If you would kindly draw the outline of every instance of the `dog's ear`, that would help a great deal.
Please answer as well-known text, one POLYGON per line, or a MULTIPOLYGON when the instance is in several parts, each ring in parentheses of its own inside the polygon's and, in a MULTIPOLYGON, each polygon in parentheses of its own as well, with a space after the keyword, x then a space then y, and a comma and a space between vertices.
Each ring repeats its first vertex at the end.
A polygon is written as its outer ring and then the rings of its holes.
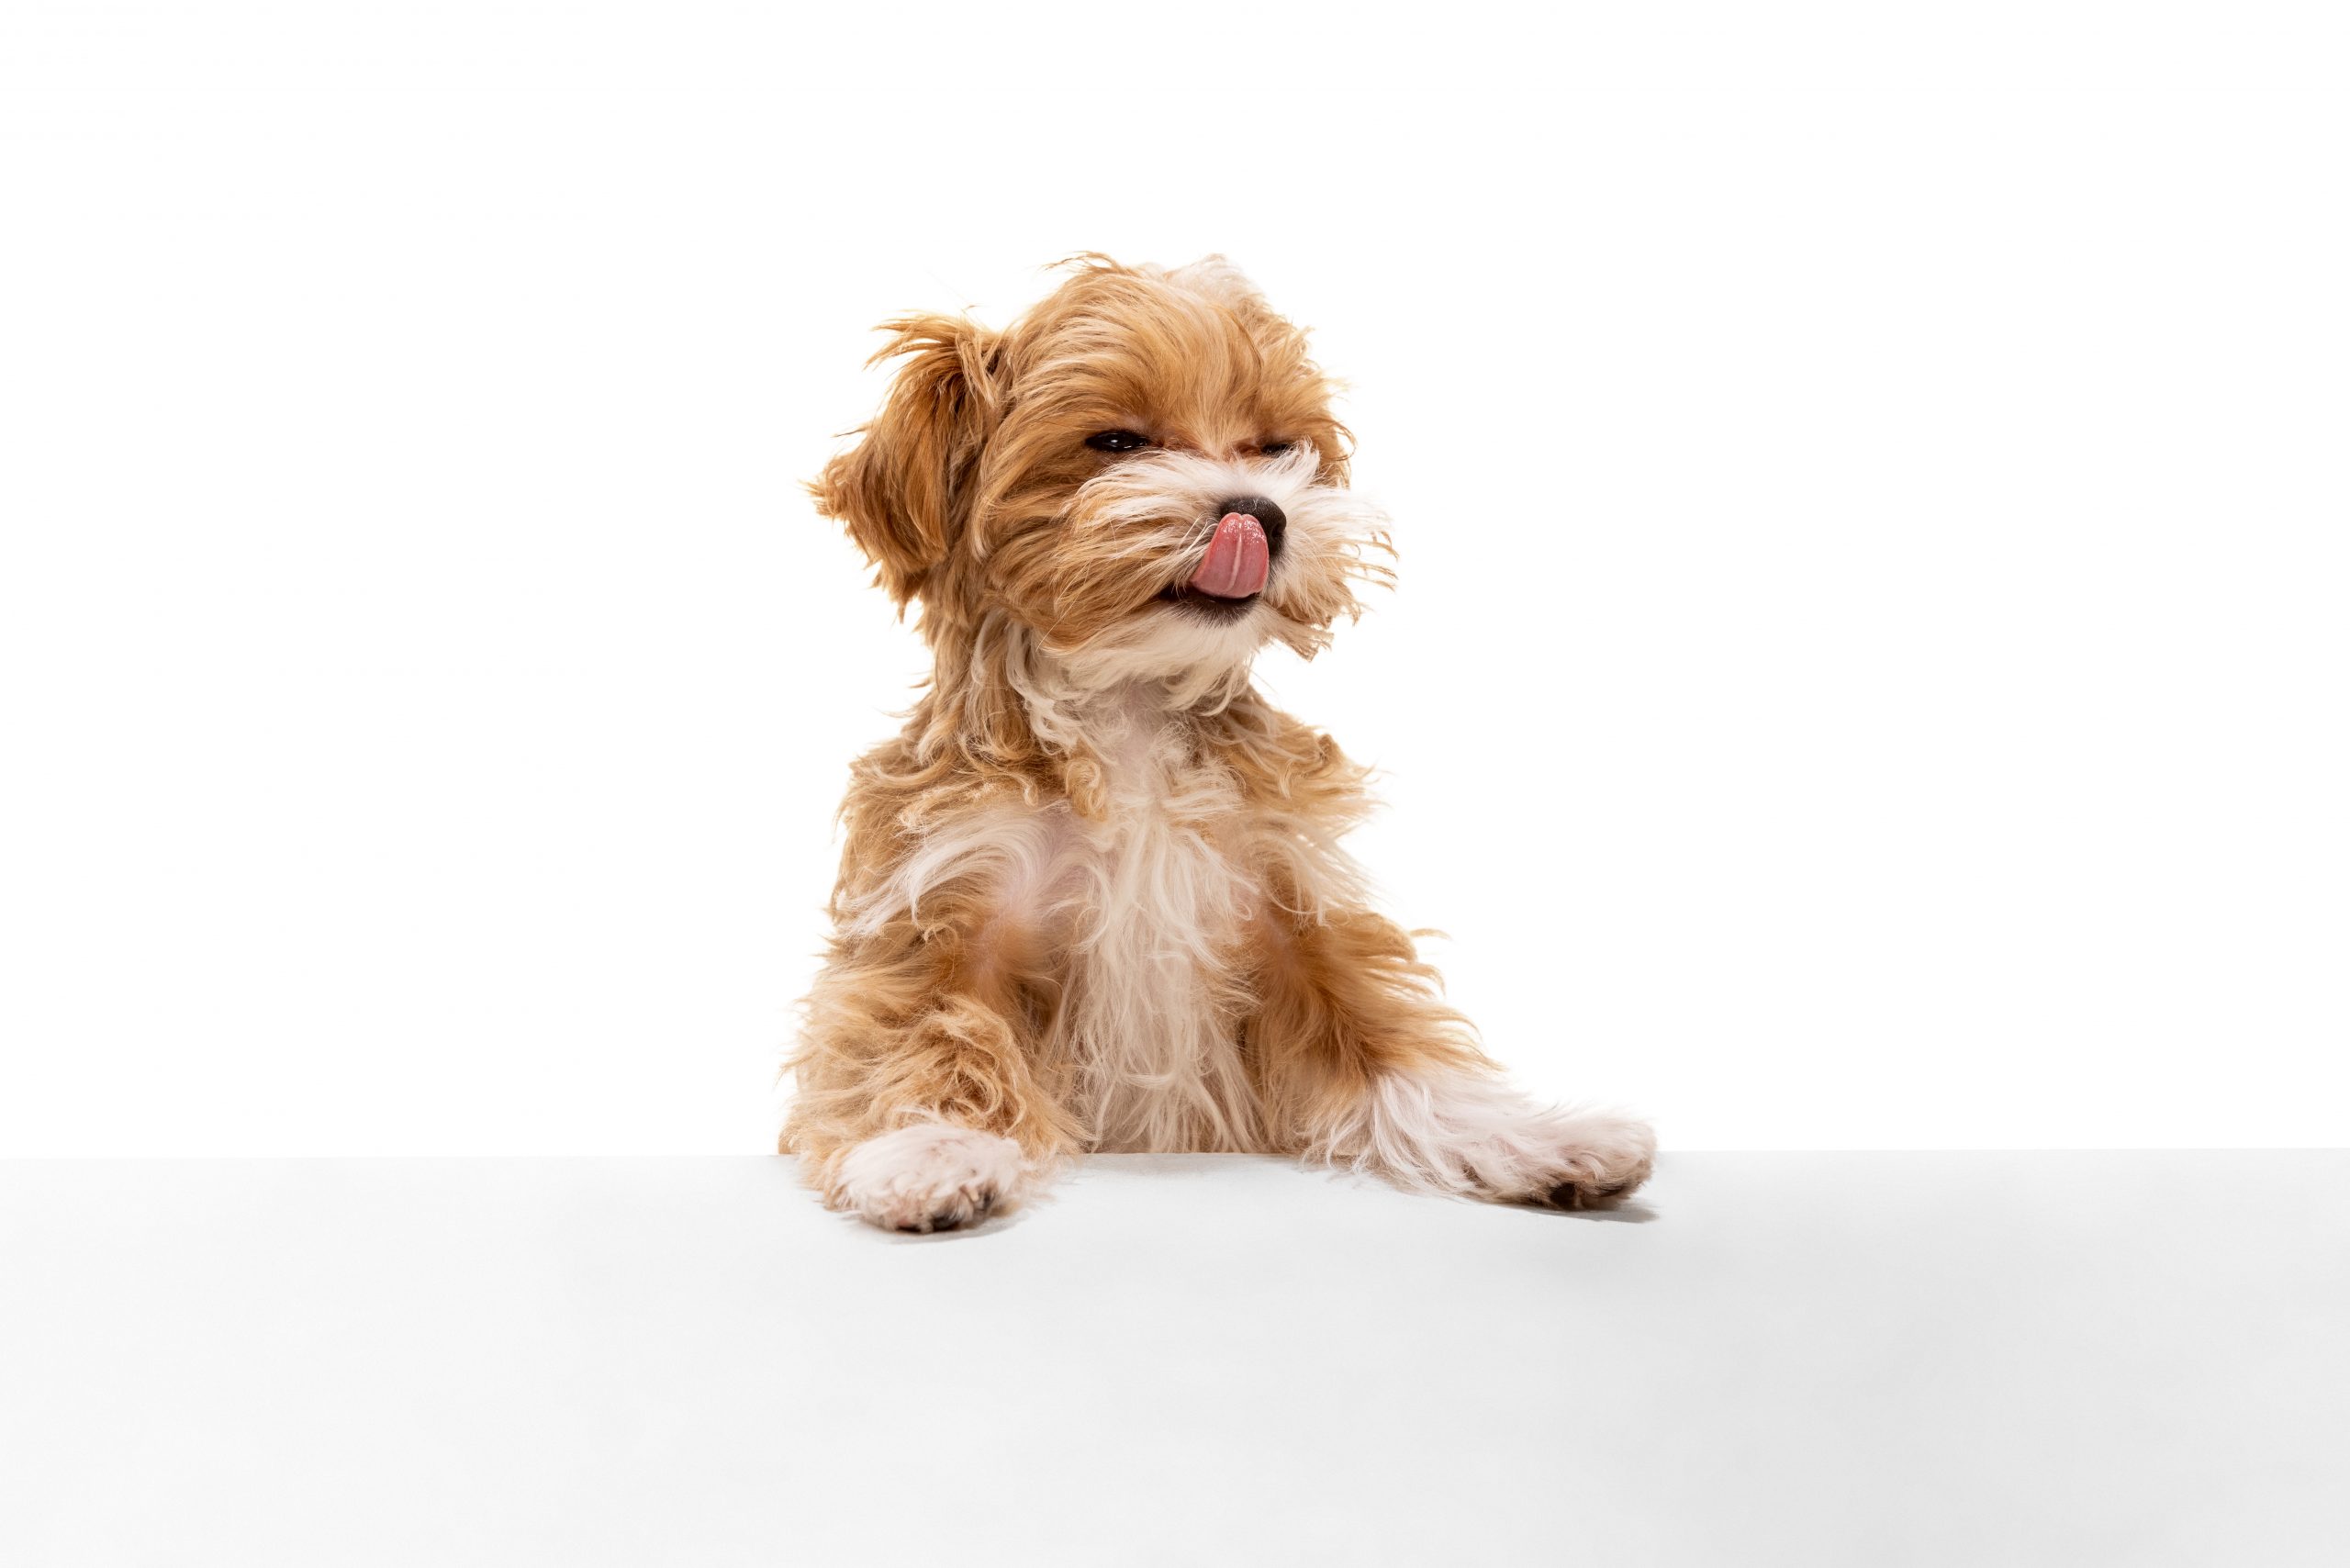
POLYGON ((906 355, 879 414, 864 428, 858 444, 830 461, 811 488, 822 513, 839 520, 878 569, 878 580, 901 610, 946 556, 964 522, 972 477, 1000 401, 994 363, 998 335, 965 319, 921 314, 893 320, 881 328, 892 336, 869 364, 906 355))

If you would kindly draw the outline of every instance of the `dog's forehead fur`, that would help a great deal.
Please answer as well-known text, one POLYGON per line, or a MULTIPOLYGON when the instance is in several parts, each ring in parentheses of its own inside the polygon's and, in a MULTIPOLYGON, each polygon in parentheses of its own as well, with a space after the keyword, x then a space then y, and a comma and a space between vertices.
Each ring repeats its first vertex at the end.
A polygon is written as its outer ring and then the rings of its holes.
POLYGON ((1305 442, 1340 458, 1340 431, 1329 410, 1330 385, 1309 357, 1305 332, 1277 314, 1237 270, 1217 257, 1169 272, 1090 263, 1009 330, 995 349, 1009 384, 1004 435, 1033 426, 1131 429, 1168 449, 1218 454, 1252 450, 1264 442, 1305 442))

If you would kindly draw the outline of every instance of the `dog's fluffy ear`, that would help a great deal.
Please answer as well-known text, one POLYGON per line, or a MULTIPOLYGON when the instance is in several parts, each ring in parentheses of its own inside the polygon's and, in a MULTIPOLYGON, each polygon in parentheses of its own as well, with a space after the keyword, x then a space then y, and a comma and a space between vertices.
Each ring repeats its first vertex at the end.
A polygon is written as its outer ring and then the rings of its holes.
POLYGON ((962 524, 974 469, 997 410, 998 395, 992 362, 998 335, 965 319, 922 314, 893 320, 881 328, 892 336, 869 364, 906 355, 880 413, 864 428, 858 445, 831 460, 811 487, 822 513, 839 520, 878 569, 878 579, 901 610, 946 558, 962 524))

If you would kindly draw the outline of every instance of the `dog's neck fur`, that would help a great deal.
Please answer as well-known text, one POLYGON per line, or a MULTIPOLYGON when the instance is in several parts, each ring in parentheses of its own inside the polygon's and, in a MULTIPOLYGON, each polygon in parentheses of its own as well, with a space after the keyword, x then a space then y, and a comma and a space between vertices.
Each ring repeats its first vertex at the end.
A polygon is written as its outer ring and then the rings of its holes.
POLYGON ((926 776, 972 782, 1010 778, 1025 795, 1066 798, 1080 816, 1097 821, 1109 810, 1118 779, 1134 789, 1137 759, 1152 747, 1174 745, 1194 759, 1213 754, 1238 730, 1259 729, 1270 711, 1252 687, 1247 664, 1160 676, 1088 670, 1051 650, 1035 632, 1007 618, 991 618, 960 635, 934 635, 934 671, 908 730, 926 776))

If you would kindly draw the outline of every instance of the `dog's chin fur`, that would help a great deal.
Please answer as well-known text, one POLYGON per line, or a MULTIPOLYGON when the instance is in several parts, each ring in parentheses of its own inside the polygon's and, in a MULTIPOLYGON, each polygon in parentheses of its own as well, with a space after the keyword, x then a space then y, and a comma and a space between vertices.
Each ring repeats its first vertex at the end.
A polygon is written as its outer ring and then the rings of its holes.
POLYGON ((1312 658, 1385 571, 1386 518, 1348 488, 1345 434, 1301 334, 1220 259, 1169 272, 1083 257, 1058 292, 1002 332, 936 316, 893 321, 885 355, 904 358, 881 413, 812 487, 822 510, 844 522, 900 607, 917 607, 934 670, 902 734, 856 762, 843 814, 847 842, 832 906, 835 932, 791 1066, 798 1081, 782 1140, 831 1204, 892 1229, 951 1229, 1016 1201, 1069 1155, 1091 1149, 1270 1150, 1372 1171, 1422 1192, 1579 1207, 1616 1203, 1647 1177, 1654 1139, 1638 1121, 1534 1106, 1503 1084, 1403 930, 1369 909, 1364 878, 1337 841, 1370 809, 1361 774, 1326 737, 1270 707, 1250 682, 1253 659, 1275 643, 1312 658), (1285 520, 1261 591, 1236 600, 1191 589, 1221 516, 1244 499, 1271 503, 1285 520), (1107 453, 1090 439, 1114 430, 1147 439, 1142 451, 1107 453))

